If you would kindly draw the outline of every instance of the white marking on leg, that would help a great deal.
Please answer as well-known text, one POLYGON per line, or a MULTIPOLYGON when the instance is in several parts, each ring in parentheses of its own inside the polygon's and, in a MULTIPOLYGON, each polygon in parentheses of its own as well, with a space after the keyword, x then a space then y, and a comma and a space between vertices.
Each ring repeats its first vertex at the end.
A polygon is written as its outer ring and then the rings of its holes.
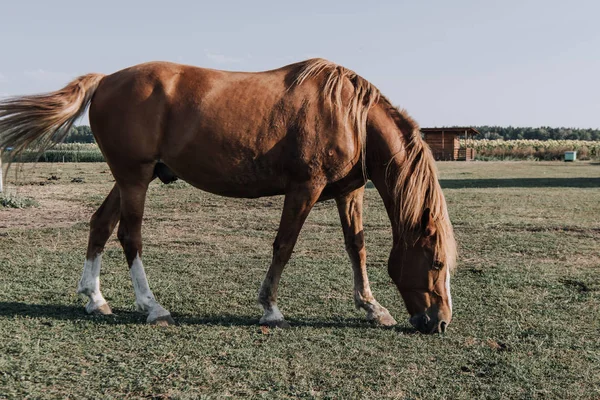
POLYGON ((100 282, 99 278, 101 266, 101 254, 99 254, 92 259, 86 259, 84 263, 84 267, 82 275, 78 285, 77 293, 82 294, 88 297, 89 301, 86 306, 86 312, 91 313, 107 303, 100 291, 100 282))
POLYGON ((271 307, 263 307, 264 313, 259 322, 262 323, 280 321, 284 320, 284 316, 283 315, 280 311, 277 305, 273 304, 269 306, 271 307))
POLYGON ((154 295, 150 289, 142 262, 138 254, 134 260, 130 268, 130 273, 135 293, 136 299, 135 303, 138 310, 144 312, 148 313, 148 322, 154 321, 158 318, 170 315, 169 311, 163 308, 155 299, 154 295))
POLYGON ((282 321, 284 320, 284 316, 280 311, 278 307, 268 294, 272 292, 272 287, 273 283, 271 279, 269 279, 267 275, 264 280, 259 291, 258 301, 263 310, 263 316, 260 318, 259 323, 262 324, 271 322, 282 321))
POLYGON ((367 283, 355 282, 354 295, 355 307, 364 309, 367 313, 366 319, 369 321, 373 321, 388 326, 395 325, 396 322, 387 309, 379 304, 372 294, 371 290, 368 283, 368 278, 366 278, 366 270, 365 273, 363 282, 367 283))
POLYGON ((452 312, 452 300, 450 288, 450 273, 449 268, 446 268, 446 279, 445 286, 448 298, 449 307, 451 312, 452 312))

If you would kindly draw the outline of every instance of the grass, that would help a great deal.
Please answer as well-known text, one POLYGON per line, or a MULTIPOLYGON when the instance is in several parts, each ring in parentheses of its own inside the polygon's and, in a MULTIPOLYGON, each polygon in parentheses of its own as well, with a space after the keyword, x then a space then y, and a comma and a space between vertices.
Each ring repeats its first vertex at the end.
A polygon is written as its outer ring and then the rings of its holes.
POLYGON ((460 263, 451 283, 456 315, 446 335, 424 336, 411 330, 400 296, 387 278, 386 265, 391 243, 389 222, 375 189, 367 189, 365 226, 371 286, 379 302, 388 307, 400 324, 394 329, 373 328, 353 306, 351 271, 345 252, 334 202, 318 204, 307 221, 294 254, 281 280, 280 307, 293 326, 290 330, 261 331, 257 324, 260 314, 255 298, 267 267, 282 204, 282 197, 248 200, 222 198, 198 191, 184 183, 151 185, 144 223, 144 262, 155 295, 181 325, 164 329, 145 325, 143 316, 133 311, 133 291, 120 247, 114 235, 107 247, 101 279, 103 290, 116 315, 109 317, 86 316, 83 301, 74 294, 83 264, 89 217, 114 184, 105 164, 37 164, 22 174, 20 192, 37 200, 41 207, 21 210, 0 210, 0 350, 0 398, 243 398, 556 398, 600 398, 600 224, 600 165, 589 162, 439 163, 441 177, 460 246, 460 263), (85 183, 72 183, 73 177, 81 177, 85 183))
POLYGON ((34 199, 27 197, 23 197, 16 194, 8 194, 4 192, 0 192, 0 207, 9 208, 22 208, 35 207, 39 205, 34 199))
POLYGON ((56 145, 42 153, 34 150, 25 151, 16 158, 16 160, 23 163, 48 162, 54 163, 59 162, 104 162, 104 158, 97 144, 93 143, 62 143, 56 145))

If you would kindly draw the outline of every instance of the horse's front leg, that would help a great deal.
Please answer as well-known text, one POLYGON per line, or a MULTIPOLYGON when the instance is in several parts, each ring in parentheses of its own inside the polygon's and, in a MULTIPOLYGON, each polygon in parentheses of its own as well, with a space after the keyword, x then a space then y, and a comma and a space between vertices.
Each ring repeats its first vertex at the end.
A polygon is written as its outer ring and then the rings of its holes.
POLYGON ((356 307, 364 309, 367 313, 367 320, 377 323, 384 326, 391 326, 396 324, 395 320, 390 314, 387 309, 380 305, 375 299, 371 291, 366 269, 366 251, 364 241, 364 235, 362 219, 362 211, 364 190, 364 186, 348 194, 338 197, 336 201, 343 229, 346 249, 351 261, 354 274, 354 298, 356 307))
POLYGON ((293 184, 286 193, 283 210, 277 235, 273 245, 273 256, 271 264, 259 291, 258 302, 262 306, 264 313, 260 320, 261 325, 284 328, 290 326, 285 320, 277 305, 277 293, 279 281, 283 270, 291 255, 301 229, 310 211, 318 199, 324 186, 313 182, 307 182, 302 184, 293 184))

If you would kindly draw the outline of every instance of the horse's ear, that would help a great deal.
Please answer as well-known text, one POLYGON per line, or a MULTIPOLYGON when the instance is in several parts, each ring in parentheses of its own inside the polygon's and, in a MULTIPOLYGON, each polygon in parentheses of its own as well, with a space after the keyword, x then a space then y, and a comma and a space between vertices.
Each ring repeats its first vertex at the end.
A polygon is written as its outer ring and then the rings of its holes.
POLYGON ((421 220, 421 228, 424 236, 426 237, 430 237, 434 235, 436 231, 435 225, 432 217, 430 208, 426 208, 423 213, 421 220))

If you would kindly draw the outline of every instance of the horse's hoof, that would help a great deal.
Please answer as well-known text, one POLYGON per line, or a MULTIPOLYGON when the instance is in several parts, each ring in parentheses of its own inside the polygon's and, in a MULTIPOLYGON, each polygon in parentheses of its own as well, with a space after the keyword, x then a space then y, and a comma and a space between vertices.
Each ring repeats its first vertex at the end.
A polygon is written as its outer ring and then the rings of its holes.
POLYGON ((164 326, 171 326, 176 325, 175 321, 174 320, 169 313, 168 315, 161 316, 156 318, 156 319, 147 321, 149 325, 164 326))
POLYGON ((393 326, 397 324, 396 320, 388 313, 384 313, 370 320, 375 324, 381 326, 388 327, 393 326))
POLYGON ((113 314, 111 309, 107 302, 97 307, 94 307, 89 304, 86 307, 86 311, 88 314, 95 315, 111 315, 113 314))
POLYGON ((276 320, 272 321, 268 321, 262 322, 260 324, 261 326, 265 326, 271 328, 275 328, 286 329, 290 328, 290 324, 285 320, 276 320))
POLYGON ((93 313, 99 315, 111 315, 113 314, 111 309, 108 303, 104 303, 104 304, 97 308, 93 313))

